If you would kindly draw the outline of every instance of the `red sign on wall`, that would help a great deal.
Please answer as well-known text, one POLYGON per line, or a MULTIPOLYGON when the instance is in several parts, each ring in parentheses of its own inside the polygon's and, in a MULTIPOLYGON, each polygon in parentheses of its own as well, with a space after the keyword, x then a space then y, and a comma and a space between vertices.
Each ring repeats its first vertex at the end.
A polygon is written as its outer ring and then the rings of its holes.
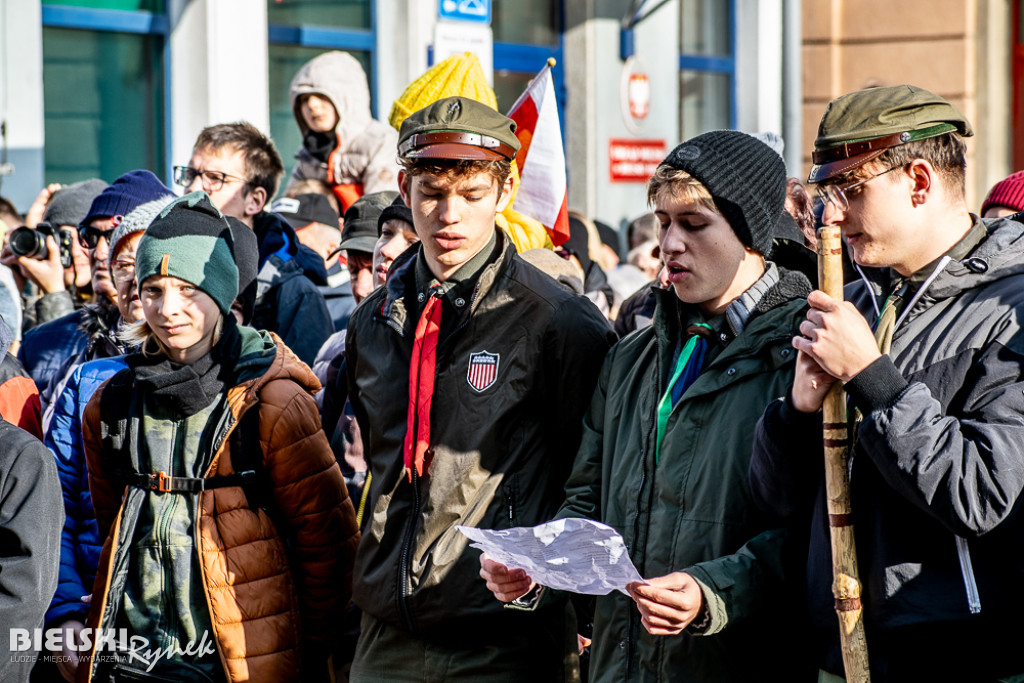
POLYGON ((609 161, 610 181, 615 182, 647 182, 654 172, 659 163, 667 156, 666 140, 614 139, 609 139, 609 161))

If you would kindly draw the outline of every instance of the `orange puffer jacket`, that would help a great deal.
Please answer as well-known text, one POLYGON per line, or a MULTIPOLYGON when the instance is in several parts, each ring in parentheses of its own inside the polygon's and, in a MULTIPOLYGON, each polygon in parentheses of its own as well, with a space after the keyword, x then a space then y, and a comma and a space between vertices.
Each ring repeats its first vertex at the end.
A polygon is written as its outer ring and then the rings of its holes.
MULTIPOLYGON (((234 417, 232 431, 244 412, 251 408, 259 409, 259 436, 264 454, 264 476, 268 476, 275 503, 293 538, 287 551, 278 530, 263 509, 251 509, 241 486, 228 486, 200 492, 196 545, 217 648, 228 682, 312 680, 311 662, 300 661, 300 653, 314 653, 322 665, 351 595, 352 564, 360 537, 354 511, 338 466, 322 430, 313 394, 321 387, 312 372, 272 333, 277 352, 265 374, 228 390, 228 406, 234 417)), ((106 384, 96 392, 85 409, 83 427, 90 486, 101 537, 106 538, 96 578, 88 627, 113 627, 104 620, 110 586, 109 576, 119 552, 113 540, 118 538, 123 513, 122 502, 128 489, 120 487, 101 446, 100 398, 106 384)), ((227 475, 234 472, 229 451, 232 439, 225 437, 204 476, 227 475)), ((92 681, 94 670, 90 656, 79 666, 78 681, 92 681)))

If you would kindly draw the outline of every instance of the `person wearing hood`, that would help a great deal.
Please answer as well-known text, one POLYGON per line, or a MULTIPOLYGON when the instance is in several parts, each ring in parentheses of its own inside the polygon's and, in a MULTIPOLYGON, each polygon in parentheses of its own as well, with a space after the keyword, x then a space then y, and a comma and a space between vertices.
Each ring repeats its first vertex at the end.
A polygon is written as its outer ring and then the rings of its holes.
POLYGON ((342 478, 319 424, 313 394, 320 386, 309 369, 273 334, 238 325, 230 310, 239 292, 231 225, 202 192, 177 199, 154 220, 137 246, 134 268, 144 318, 126 332, 139 349, 127 358, 127 367, 99 388, 85 408, 83 434, 89 480, 100 536, 106 539, 93 589, 89 627, 126 629, 129 639, 144 638, 143 654, 167 653, 156 661, 142 662, 122 645, 84 659, 78 681, 145 680, 148 674, 163 680, 222 681, 265 680, 272 681, 325 680, 339 612, 344 609, 350 595, 352 562, 359 535, 342 478))
POLYGON ((297 163, 292 173, 291 181, 313 178, 326 181, 339 199, 342 214, 362 195, 387 190, 397 191, 397 165, 395 157, 397 135, 394 129, 372 117, 368 84, 363 68, 355 58, 345 52, 333 51, 319 55, 305 64, 292 80, 289 93, 293 113, 303 137, 303 146, 295 156, 297 163))
POLYGON ((821 405, 834 383, 843 382, 851 411, 849 477, 865 630, 872 681, 1021 681, 1024 665, 1019 646, 1024 523, 1024 224, 1007 218, 983 219, 969 212, 965 197, 966 139, 974 133, 968 120, 952 103, 920 87, 899 85, 853 91, 830 102, 820 120, 809 178, 824 203, 823 223, 840 228, 862 278, 846 287, 844 302, 816 290, 807 297, 810 308, 791 344, 799 352, 793 385, 764 411, 755 436, 750 478, 752 499, 767 514, 810 531, 806 546, 806 603, 815 632, 815 661, 824 682, 844 675, 836 610, 850 606, 834 598, 829 525, 841 522, 827 515, 821 405))
POLYGON ((327 304, 317 287, 327 285, 327 272, 322 258, 313 250, 301 243, 295 231, 282 216, 263 209, 276 192, 284 166, 272 140, 248 122, 211 125, 202 130, 196 140, 189 166, 175 166, 175 182, 189 192, 202 190, 225 216, 234 217, 252 229, 257 238, 259 258, 252 324, 257 328, 277 333, 283 342, 304 362, 311 365, 319 349, 334 330, 327 304))

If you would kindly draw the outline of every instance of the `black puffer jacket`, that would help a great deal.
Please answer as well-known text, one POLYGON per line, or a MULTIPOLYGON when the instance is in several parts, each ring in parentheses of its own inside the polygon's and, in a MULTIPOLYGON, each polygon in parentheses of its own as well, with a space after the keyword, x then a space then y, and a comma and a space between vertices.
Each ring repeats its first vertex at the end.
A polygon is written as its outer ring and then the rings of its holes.
POLYGON ((419 313, 414 270, 420 247, 409 248, 394 264, 388 283, 365 299, 350 318, 347 341, 347 374, 352 405, 358 420, 372 477, 354 578, 354 602, 369 614, 414 632, 436 634, 480 627, 480 619, 512 619, 479 578, 479 555, 454 525, 496 528, 533 525, 551 519, 563 498, 563 488, 581 437, 581 420, 614 334, 595 306, 518 257, 510 243, 499 234, 497 258, 481 270, 471 299, 444 300, 443 314, 456 324, 442 324, 431 423, 432 460, 427 476, 408 481, 403 465, 403 442, 406 432, 410 357, 419 313), (496 365, 493 382, 476 389, 469 382, 469 366, 475 354, 486 354, 496 365))
MULTIPOLYGON (((1024 310, 1024 225, 1000 218, 986 223, 988 235, 966 258, 949 262, 897 325, 890 356, 883 356, 846 385, 852 401, 863 413, 852 455, 852 504, 873 680, 992 680, 998 676, 1024 673, 1018 616, 1024 606, 1024 502, 1024 310)), ((833 601, 829 535, 824 497, 820 415, 803 415, 781 398, 769 406, 758 428, 751 467, 752 494, 762 508, 800 524, 812 519, 808 572, 810 609, 829 652, 819 664, 834 672, 842 671, 833 601)), ((870 281, 848 285, 847 296, 872 323, 886 294, 884 272, 870 272, 870 281)))

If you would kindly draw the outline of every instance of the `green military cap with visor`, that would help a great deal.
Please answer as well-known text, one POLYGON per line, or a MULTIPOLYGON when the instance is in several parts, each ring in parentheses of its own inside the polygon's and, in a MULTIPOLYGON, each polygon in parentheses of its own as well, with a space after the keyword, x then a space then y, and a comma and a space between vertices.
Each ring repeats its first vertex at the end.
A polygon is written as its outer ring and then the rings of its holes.
POLYGON ((515 122, 489 106, 468 98, 455 96, 439 100, 409 115, 401 125, 398 149, 399 156, 412 159, 421 158, 432 158, 468 160, 503 160, 512 161, 520 148, 520 143, 515 134, 516 126, 515 122))
POLYGON ((952 132, 968 137, 973 135, 972 127, 964 115, 953 105, 944 99, 924 89, 909 84, 864 89, 841 96, 829 103, 819 125, 808 183, 819 183, 843 174, 876 158, 892 147, 952 132))

